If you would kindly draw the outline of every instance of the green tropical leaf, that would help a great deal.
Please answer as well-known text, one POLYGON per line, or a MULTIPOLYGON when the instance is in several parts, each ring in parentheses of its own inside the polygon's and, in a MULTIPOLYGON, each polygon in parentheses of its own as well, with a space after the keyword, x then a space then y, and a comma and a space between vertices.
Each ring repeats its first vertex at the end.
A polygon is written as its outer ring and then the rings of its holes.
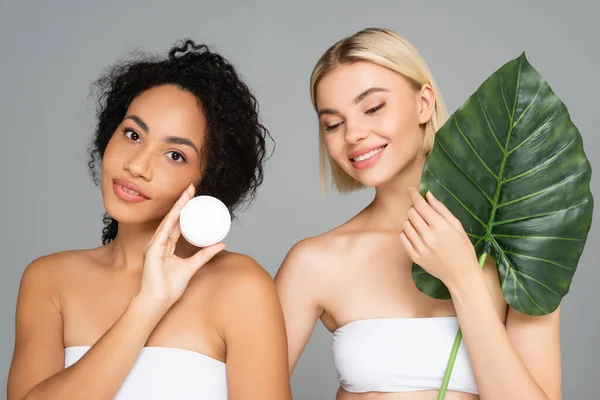
MULTIPOLYGON (((460 220, 474 245, 478 256, 488 254, 496 261, 502 292, 508 304, 516 310, 529 315, 545 315, 555 310, 568 292, 590 229, 593 209, 593 198, 590 190, 591 166, 584 152, 581 135, 571 120, 567 108, 522 53, 519 57, 505 64, 485 81, 449 119, 437 133, 433 150, 425 163, 421 183, 421 192, 431 191, 460 220)), ((450 295, 444 284, 417 265, 413 265, 413 278, 419 290, 433 298, 449 299, 450 295)))

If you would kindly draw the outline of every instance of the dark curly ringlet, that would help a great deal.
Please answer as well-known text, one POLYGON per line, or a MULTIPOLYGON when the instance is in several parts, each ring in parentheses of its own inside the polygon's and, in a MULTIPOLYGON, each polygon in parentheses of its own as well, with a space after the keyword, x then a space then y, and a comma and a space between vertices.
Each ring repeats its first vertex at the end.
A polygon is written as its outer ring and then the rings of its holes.
MULTIPOLYGON (((258 102, 231 64, 222 56, 212 51, 205 45, 199 45, 186 38, 171 48, 166 58, 147 54, 137 56, 132 60, 122 60, 105 72, 93 85, 98 98, 97 117, 97 127, 89 151, 88 165, 94 182, 99 185, 99 170, 108 142, 123 119, 131 102, 144 91, 160 85, 171 84, 196 96, 208 122, 203 154, 206 159, 206 168, 196 195, 207 194, 219 198, 229 209, 234 217, 234 210, 244 203, 252 202, 263 179, 263 163, 266 158, 266 138, 272 139, 267 129, 260 123, 258 102)), ((115 239, 119 224, 106 213, 103 219, 105 226, 102 232, 102 243, 106 244, 115 239)))

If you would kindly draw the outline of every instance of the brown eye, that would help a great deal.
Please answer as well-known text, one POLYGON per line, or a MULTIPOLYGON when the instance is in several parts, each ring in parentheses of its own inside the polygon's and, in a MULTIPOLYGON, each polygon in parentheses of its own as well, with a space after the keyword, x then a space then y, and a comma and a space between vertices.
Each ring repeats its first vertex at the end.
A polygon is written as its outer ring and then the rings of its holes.
POLYGON ((125 136, 129 139, 137 142, 141 139, 140 135, 136 132, 132 130, 128 129, 127 128, 124 132, 125 136))
POLYGON ((184 156, 180 153, 175 151, 170 151, 169 153, 168 151, 169 157, 170 159, 177 162, 185 162, 186 160, 184 156))

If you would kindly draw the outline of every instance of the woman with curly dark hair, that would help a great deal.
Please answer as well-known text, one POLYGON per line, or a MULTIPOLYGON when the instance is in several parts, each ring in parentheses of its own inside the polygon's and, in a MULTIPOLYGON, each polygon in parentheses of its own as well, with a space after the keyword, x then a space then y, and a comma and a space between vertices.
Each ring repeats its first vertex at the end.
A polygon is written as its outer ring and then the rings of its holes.
POLYGON ((100 187, 107 213, 100 248, 55 253, 34 260, 23 273, 17 304, 15 348, 8 383, 8 399, 66 398, 171 399, 291 399, 288 374, 286 336, 282 313, 271 276, 249 256, 224 251, 224 243, 197 249, 180 236, 179 214, 185 203, 197 194, 218 197, 232 212, 252 199, 262 181, 268 131, 259 123, 257 102, 227 59, 205 47, 188 40, 170 50, 167 58, 148 56, 117 64, 95 83, 99 93, 98 123, 90 153, 90 169, 100 187))

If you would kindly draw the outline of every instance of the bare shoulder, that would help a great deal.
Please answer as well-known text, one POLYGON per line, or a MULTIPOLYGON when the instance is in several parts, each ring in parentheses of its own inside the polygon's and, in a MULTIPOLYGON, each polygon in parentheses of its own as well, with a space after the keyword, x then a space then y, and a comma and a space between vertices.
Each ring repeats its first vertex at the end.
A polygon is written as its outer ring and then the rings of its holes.
POLYGON ((309 326, 312 327, 316 321, 329 307, 331 295, 344 279, 344 269, 354 256, 355 251, 353 247, 356 242, 356 234, 337 228, 319 235, 301 240, 292 246, 275 276, 275 282, 282 307, 286 313, 287 322, 292 330, 303 329, 305 334, 309 335, 309 326))
POLYGON ((223 251, 215 256, 204 268, 208 268, 215 278, 231 280, 232 279, 243 279, 245 277, 252 277, 256 278, 257 276, 268 277, 269 275, 267 271, 254 259, 247 255, 235 252, 223 251))
POLYGON ((306 275, 313 276, 317 274, 322 278, 330 271, 338 269, 336 267, 344 264, 352 255, 361 239, 359 235, 346 229, 342 226, 316 236, 309 237, 301 240, 294 244, 287 254, 276 276, 276 280, 283 275, 306 275))
POLYGON ((211 296, 215 305, 217 323, 224 331, 226 327, 231 327, 232 321, 237 321, 272 310, 277 313, 279 307, 278 298, 273 279, 269 273, 254 259, 248 255, 232 252, 222 252, 201 270, 206 268, 205 282, 209 283, 211 296))
POLYGON ((22 282, 41 281, 50 284, 57 281, 62 277, 70 273, 73 268, 92 264, 98 257, 99 249, 86 249, 84 250, 69 250, 57 252, 41 256, 31 261, 26 267, 22 276, 22 282))
POLYGON ((222 298, 234 296, 242 291, 253 291, 258 293, 270 291, 273 284, 272 276, 254 259, 250 256, 234 252, 225 251, 213 258, 210 263, 203 267, 202 270, 206 269, 206 278, 211 281, 213 289, 217 292, 216 295, 222 298))
POLYGON ((352 244, 356 239, 356 235, 346 230, 342 226, 323 233, 319 235, 310 237, 297 242, 292 248, 288 254, 289 256, 315 258, 322 259, 323 257, 328 258, 337 255, 343 254, 352 248, 352 244))
POLYGON ((74 272, 83 270, 77 267, 83 265, 89 266, 91 260, 95 259, 97 250, 76 250, 62 251, 41 256, 31 261, 25 268, 22 274, 19 289, 19 304, 23 301, 32 301, 36 305, 44 299, 51 301, 58 310, 61 310, 60 295, 64 290, 63 286, 78 282, 78 274, 74 272))

